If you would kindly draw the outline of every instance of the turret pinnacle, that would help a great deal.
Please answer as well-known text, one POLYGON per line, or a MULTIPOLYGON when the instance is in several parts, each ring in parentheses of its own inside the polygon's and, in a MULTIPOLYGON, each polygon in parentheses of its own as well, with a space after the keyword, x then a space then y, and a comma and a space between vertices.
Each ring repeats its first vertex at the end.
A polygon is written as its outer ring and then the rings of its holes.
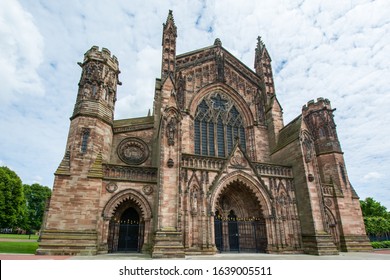
POLYGON ((274 89, 271 64, 271 59, 263 41, 262 40, 260 36, 258 36, 257 39, 257 43, 255 51, 255 57, 254 66, 256 74, 262 79, 267 95, 271 96, 275 93, 274 89))
POLYGON ((177 36, 177 29, 174 20, 172 10, 169 10, 169 11, 166 22, 163 26, 164 33, 168 31, 170 31, 176 38, 177 36))
POLYGON ((257 39, 257 46, 255 52, 256 50, 256 58, 258 55, 260 59, 262 56, 263 51, 265 47, 265 45, 261 38, 261 36, 258 36, 257 39))
POLYGON ((170 75, 175 76, 176 49, 176 45, 177 29, 173 17, 172 10, 169 10, 168 16, 165 24, 163 24, 162 57, 162 67, 161 78, 163 79, 170 75))

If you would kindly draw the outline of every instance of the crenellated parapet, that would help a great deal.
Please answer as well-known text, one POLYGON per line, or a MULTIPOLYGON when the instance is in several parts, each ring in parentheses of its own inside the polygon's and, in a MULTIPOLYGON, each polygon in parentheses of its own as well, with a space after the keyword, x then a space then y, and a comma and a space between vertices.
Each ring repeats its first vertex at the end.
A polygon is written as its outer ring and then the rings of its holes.
POLYGON ((320 97, 316 99, 318 100, 317 101, 311 100, 306 103, 302 108, 302 109, 304 112, 317 110, 325 108, 329 108, 327 109, 331 110, 331 104, 329 100, 325 98, 321 97, 320 97))
POLYGON ((119 72, 119 64, 117 58, 111 55, 110 51, 103 47, 101 51, 97 46, 94 46, 85 53, 83 62, 78 63, 82 69, 82 72, 79 84, 79 90, 72 118, 76 117, 78 115, 83 115, 96 116, 101 118, 105 121, 111 123, 113 118, 114 107, 116 100, 117 85, 121 85, 121 83, 118 79, 119 72))

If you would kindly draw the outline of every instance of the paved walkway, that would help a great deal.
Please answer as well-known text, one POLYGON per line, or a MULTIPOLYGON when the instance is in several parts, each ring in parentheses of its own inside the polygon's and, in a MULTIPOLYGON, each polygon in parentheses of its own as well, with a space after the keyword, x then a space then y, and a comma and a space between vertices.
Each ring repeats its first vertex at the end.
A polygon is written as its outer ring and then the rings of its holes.
MULTIPOLYGON (((373 250, 372 252, 346 253, 343 252, 338 255, 324 256, 317 256, 301 254, 290 255, 276 254, 259 254, 229 253, 225 253, 208 256, 186 256, 185 259, 192 260, 390 260, 390 249, 388 250, 373 250)), ((152 259, 149 255, 133 253, 127 254, 105 254, 93 256, 53 256, 25 254, 0 254, 0 260, 141 260, 152 259)))

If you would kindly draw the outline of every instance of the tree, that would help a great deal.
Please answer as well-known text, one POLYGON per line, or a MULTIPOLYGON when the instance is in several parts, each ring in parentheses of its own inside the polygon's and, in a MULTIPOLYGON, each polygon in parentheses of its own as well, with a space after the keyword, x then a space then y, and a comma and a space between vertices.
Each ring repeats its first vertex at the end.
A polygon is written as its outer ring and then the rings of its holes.
POLYGON ((51 196, 51 191, 49 187, 43 186, 39 184, 34 184, 30 185, 23 185, 26 200, 27 212, 27 225, 26 229, 31 230, 40 230, 41 226, 46 204, 47 199, 51 196))
POLYGON ((369 234, 371 240, 388 240, 390 231, 390 214, 387 210, 385 206, 381 205, 380 202, 375 201, 373 198, 369 197, 364 200, 365 201, 360 201, 363 216, 367 234, 369 234))
POLYGON ((16 173, 8 168, 3 166, 4 167, 0 167, 0 228, 11 228, 20 227, 23 223, 25 215, 25 200, 23 190, 22 182, 16 173))
POLYGON ((385 206, 381 205, 380 202, 375 201, 373 198, 369 197, 362 201, 361 199, 360 203, 362 211, 363 216, 366 217, 382 217, 388 219, 390 219, 390 214, 387 210, 385 206))

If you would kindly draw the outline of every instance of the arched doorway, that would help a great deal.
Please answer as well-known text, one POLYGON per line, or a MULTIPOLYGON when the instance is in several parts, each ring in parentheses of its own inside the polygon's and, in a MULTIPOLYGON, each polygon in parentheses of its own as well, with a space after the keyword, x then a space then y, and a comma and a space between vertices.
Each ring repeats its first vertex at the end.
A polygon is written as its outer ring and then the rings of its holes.
POLYGON ((106 245, 109 253, 118 252, 135 251, 140 252, 151 245, 152 209, 147 199, 139 192, 133 189, 128 188, 115 194, 107 203, 104 208, 102 214, 104 221, 102 225, 102 240, 106 240, 106 245), (127 233, 124 229, 120 230, 122 224, 124 228, 129 225, 127 233), (129 241, 126 246, 126 242, 122 241, 122 238, 129 241), (137 240, 138 245, 136 248, 134 240, 137 240), (121 236, 121 243, 118 242, 121 236))
POLYGON ((132 206, 121 206, 111 220, 109 226, 109 235, 108 240, 109 252, 140 252, 143 244, 144 228, 144 223, 139 214, 136 208, 132 206))
POLYGON ((214 227, 214 234, 216 247, 221 252, 266 252, 267 246, 267 235, 266 224, 261 205, 253 191, 244 183, 238 180, 235 180, 227 185, 218 197, 215 204, 214 227))

